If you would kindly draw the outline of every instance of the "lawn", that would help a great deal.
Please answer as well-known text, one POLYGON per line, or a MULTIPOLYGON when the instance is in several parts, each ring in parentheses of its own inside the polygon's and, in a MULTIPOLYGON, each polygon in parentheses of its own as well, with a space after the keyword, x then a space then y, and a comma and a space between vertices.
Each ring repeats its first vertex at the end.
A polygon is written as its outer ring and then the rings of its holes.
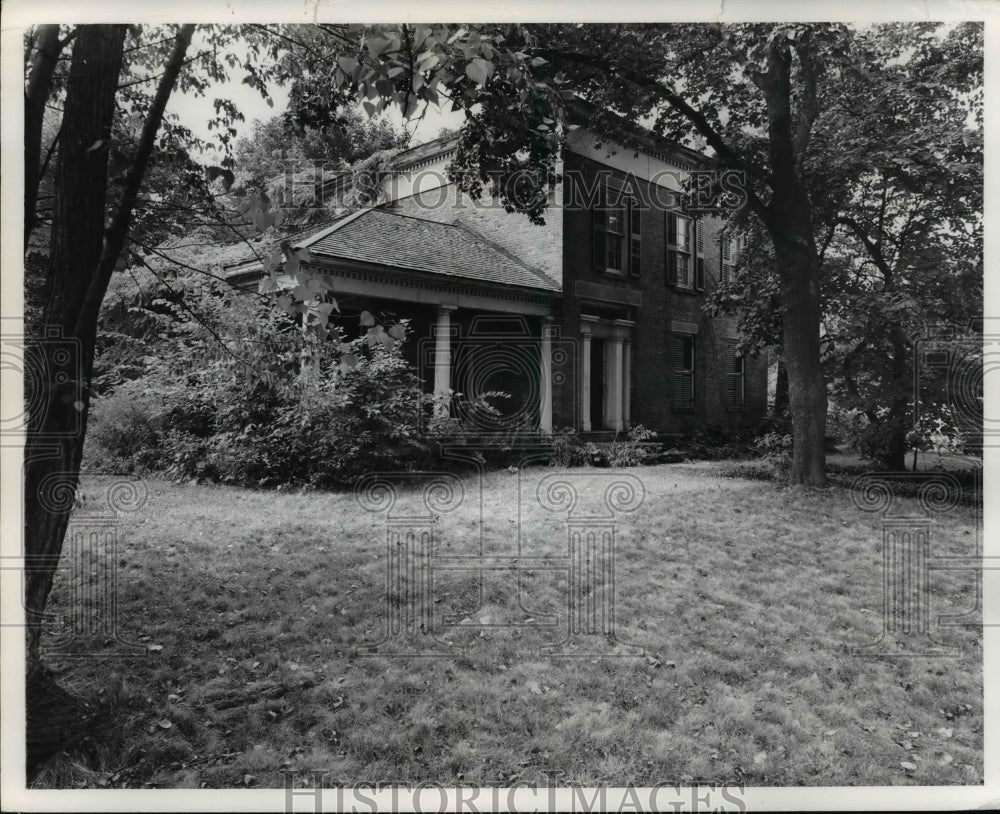
MULTIPOLYGON (((640 479, 647 493, 639 509, 618 519, 614 585, 617 643, 604 636, 585 637, 568 658, 539 650, 566 621, 567 572, 540 569, 478 573, 470 569, 435 572, 432 602, 443 658, 406 658, 407 647, 427 649, 428 636, 400 637, 365 654, 381 637, 387 607, 399 609, 401 596, 386 588, 386 516, 361 511, 352 494, 286 493, 148 480, 149 500, 118 525, 119 634, 126 644, 102 633, 66 637, 56 624, 49 639, 50 663, 63 686, 101 703, 109 722, 86 750, 52 760, 35 780, 35 787, 173 788, 282 787, 284 771, 326 770, 326 784, 433 781, 506 786, 514 782, 574 785, 714 782, 766 786, 979 784, 983 782, 982 651, 975 575, 968 571, 932 571, 929 618, 969 611, 968 624, 935 631, 938 640, 957 648, 952 657, 862 658, 850 649, 877 640, 882 629, 882 517, 858 510, 846 489, 807 490, 719 477, 717 463, 574 471, 584 503, 599 496, 602 480, 624 471, 640 479), (531 625, 548 614, 558 621, 555 629, 531 625), (644 648, 636 657, 621 641, 644 648)), ((529 556, 566 555, 564 516, 537 507, 537 481, 558 471, 540 468, 486 474, 480 510, 478 478, 464 477, 465 502, 453 512, 435 511, 435 554, 451 557, 483 554, 513 564, 529 556)), ((973 556, 978 538, 976 508, 960 506, 931 519, 933 555, 973 556)), ((114 478, 86 478, 78 518, 99 504, 114 478)), ((69 616, 70 587, 82 577, 59 577, 51 610, 69 616)), ((396 514, 424 511, 419 490, 403 488, 396 514)), ((903 498, 898 515, 921 514, 919 502, 903 498)))

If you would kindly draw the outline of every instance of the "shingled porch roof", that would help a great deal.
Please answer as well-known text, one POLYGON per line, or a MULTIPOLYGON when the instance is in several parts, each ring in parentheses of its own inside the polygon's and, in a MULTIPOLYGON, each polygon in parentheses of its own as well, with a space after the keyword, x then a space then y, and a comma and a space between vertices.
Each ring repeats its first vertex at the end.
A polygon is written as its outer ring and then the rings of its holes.
POLYGON ((458 225, 425 220, 377 208, 371 208, 346 216, 313 234, 292 241, 293 248, 307 248, 315 259, 343 260, 485 283, 558 292, 560 286, 542 272, 531 267, 496 245, 458 225))

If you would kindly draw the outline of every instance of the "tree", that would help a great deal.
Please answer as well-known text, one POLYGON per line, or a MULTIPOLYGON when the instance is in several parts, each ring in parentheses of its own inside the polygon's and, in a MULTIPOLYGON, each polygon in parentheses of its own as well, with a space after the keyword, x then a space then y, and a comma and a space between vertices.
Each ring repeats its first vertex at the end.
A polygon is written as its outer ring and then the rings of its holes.
MULTIPOLYGON (((815 128, 807 188, 814 205, 814 241, 820 246, 823 364, 839 406, 863 411, 871 434, 881 437, 881 464, 901 470, 908 428, 914 412, 914 340, 931 323, 965 324, 982 310, 981 230, 982 186, 981 83, 982 27, 969 23, 946 30, 932 24, 879 26, 856 34, 854 46, 861 70, 826 100, 828 111, 815 128), (868 79, 878 70, 879 82, 868 79)), ((751 248, 731 282, 716 293, 715 306, 739 312, 748 345, 782 345, 781 325, 773 320, 777 289, 768 252, 754 233, 751 248)))
POLYGON ((234 167, 239 181, 248 189, 264 189, 270 181, 284 174, 289 167, 324 166, 331 168, 348 167, 378 151, 406 147, 407 136, 382 118, 370 119, 351 106, 346 106, 333 114, 328 122, 308 124, 289 113, 278 115, 266 121, 257 122, 251 135, 236 142, 234 149, 234 167))
MULTIPOLYGON (((29 385, 24 465, 25 603, 28 641, 27 686, 29 729, 29 768, 60 744, 58 736, 67 723, 46 715, 48 697, 59 694, 40 661, 41 624, 77 488, 88 413, 100 308, 114 269, 122 262, 130 235, 155 227, 141 218, 154 198, 143 198, 143 185, 158 147, 170 153, 173 138, 192 143, 185 131, 166 116, 166 106, 175 88, 203 93, 211 80, 226 79, 226 66, 239 64, 223 47, 235 32, 223 26, 204 32, 204 47, 193 59, 186 56, 196 29, 193 25, 153 28, 118 25, 81 25, 63 34, 58 27, 41 27, 26 39, 25 134, 25 252, 28 271, 39 270, 41 303, 35 319, 26 321, 25 380, 29 385), (44 151, 47 109, 61 112, 57 132, 44 151), (40 190, 51 188, 51 208, 43 213, 40 190), (198 60, 198 72, 188 67, 198 60)), ((240 114, 227 100, 218 100, 216 124, 226 127, 240 114)))

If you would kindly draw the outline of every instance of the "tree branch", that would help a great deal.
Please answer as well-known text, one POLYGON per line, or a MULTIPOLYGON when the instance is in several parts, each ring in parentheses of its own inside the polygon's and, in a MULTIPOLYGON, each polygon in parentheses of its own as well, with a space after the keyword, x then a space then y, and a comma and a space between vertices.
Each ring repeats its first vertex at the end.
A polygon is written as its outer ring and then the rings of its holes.
POLYGON ((136 202, 166 106, 185 60, 185 55, 190 44, 195 26, 191 24, 185 24, 179 29, 173 49, 143 127, 135 157, 126 176, 121 198, 105 234, 104 245, 97 268, 88 288, 77 319, 75 335, 79 335, 96 324, 102 302, 113 271, 124 246, 136 202))

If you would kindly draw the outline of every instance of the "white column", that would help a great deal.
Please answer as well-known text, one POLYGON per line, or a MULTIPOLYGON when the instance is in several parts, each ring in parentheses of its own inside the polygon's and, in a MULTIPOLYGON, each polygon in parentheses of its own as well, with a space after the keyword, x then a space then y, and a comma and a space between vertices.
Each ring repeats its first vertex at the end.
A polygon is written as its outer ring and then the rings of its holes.
POLYGON ((539 382, 539 429, 542 433, 551 434, 553 429, 552 422, 552 358, 551 345, 552 317, 545 317, 541 329, 540 347, 539 382))
POLYGON ((607 357, 605 390, 606 404, 607 428, 617 431, 623 430, 622 411, 622 403, 623 381, 622 373, 623 353, 623 337, 610 336, 606 341, 607 357))
MULTIPOLYGON (((450 348, 451 330, 451 313, 455 308, 448 306, 439 306, 437 310, 437 318, 434 330, 435 341, 434 362, 434 395, 440 397, 446 395, 451 389, 451 352, 450 348)), ((438 401, 436 409, 439 417, 447 415, 447 401, 438 401)))
POLYGON ((583 326, 581 360, 582 360, 580 396, 581 402, 580 406, 581 428, 582 432, 590 432, 592 427, 591 408, 591 335, 589 326, 583 326))
POLYGON ((631 341, 626 338, 623 345, 623 393, 622 395, 623 405, 622 409, 623 425, 626 430, 631 428, 630 412, 631 402, 631 341))

